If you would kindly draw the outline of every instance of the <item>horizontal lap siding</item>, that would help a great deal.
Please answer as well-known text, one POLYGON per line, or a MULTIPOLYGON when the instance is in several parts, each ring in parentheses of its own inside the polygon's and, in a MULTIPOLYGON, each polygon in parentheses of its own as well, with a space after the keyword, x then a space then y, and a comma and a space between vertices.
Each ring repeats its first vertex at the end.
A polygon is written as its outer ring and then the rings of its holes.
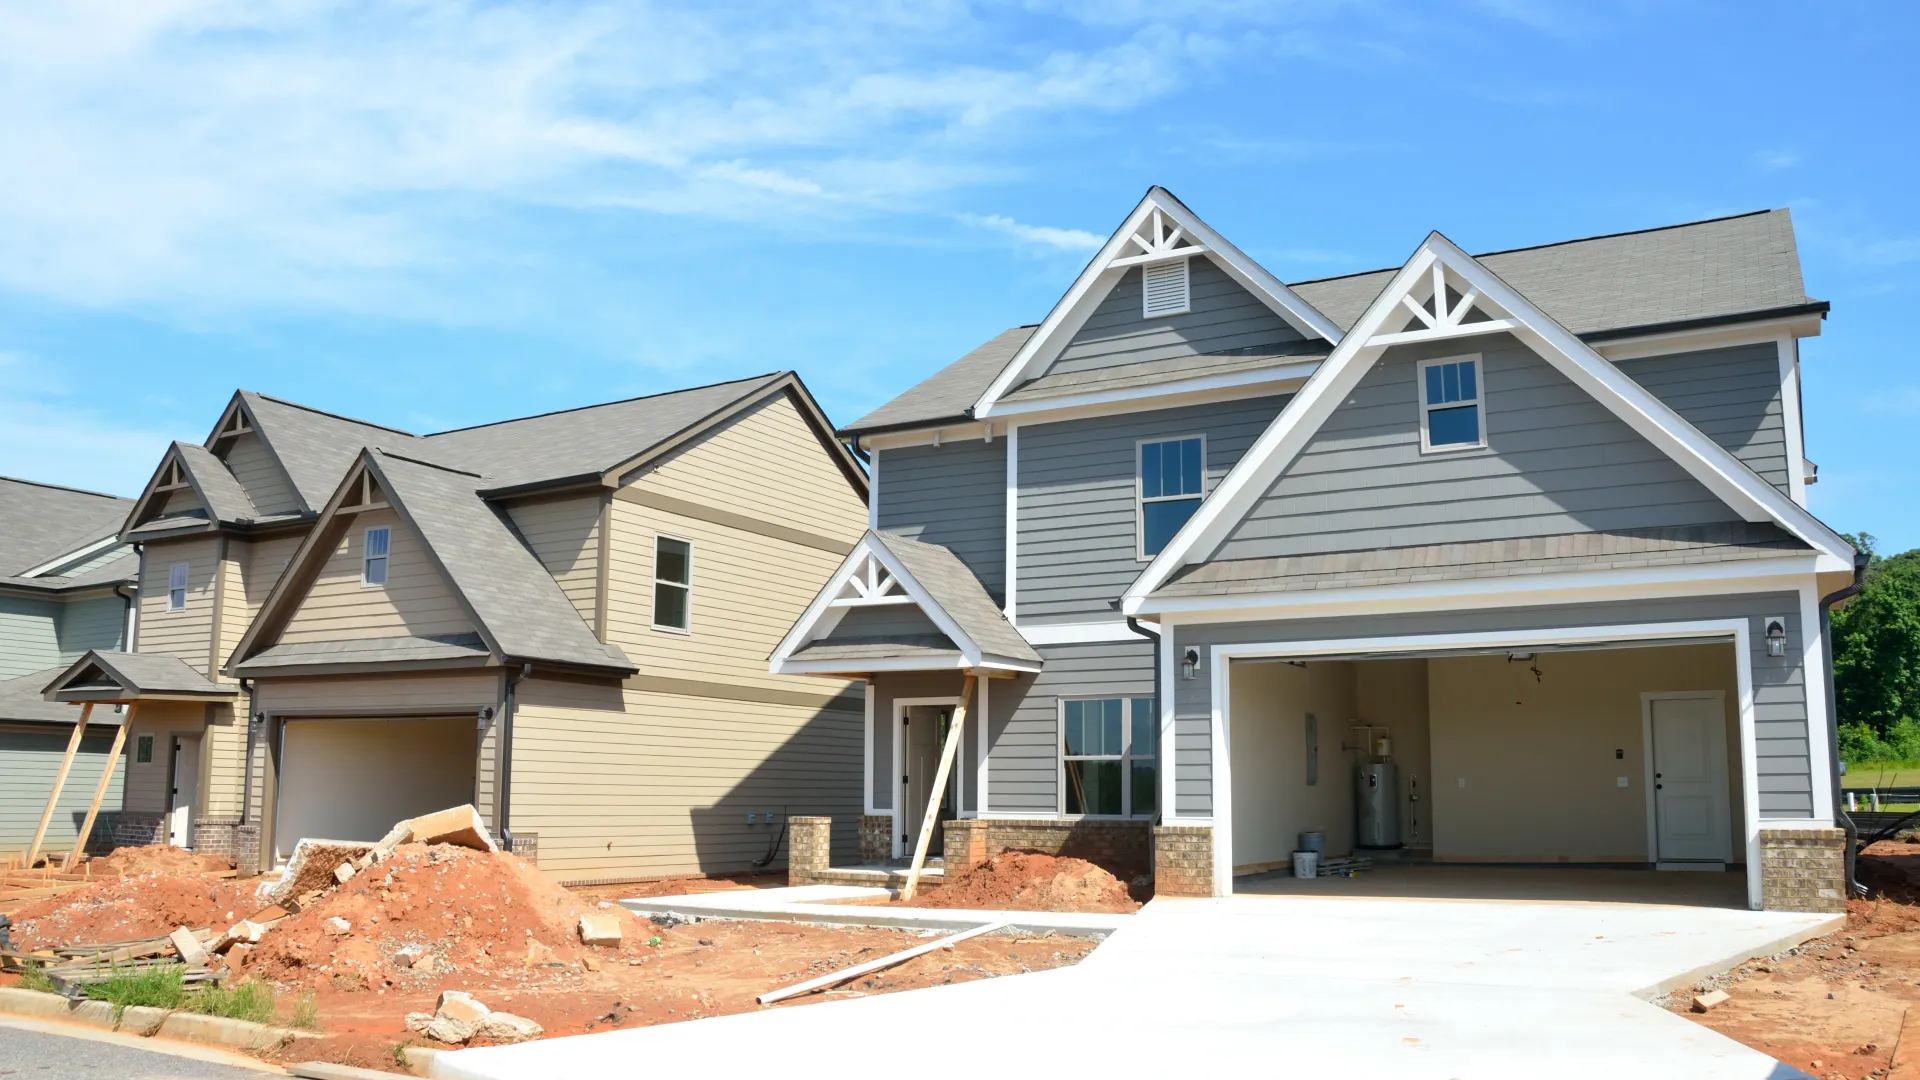
POLYGON ((1046 372, 1065 373, 1200 354, 1215 354, 1241 350, 1252 351, 1301 341, 1302 335, 1269 307, 1219 269, 1211 260, 1203 256, 1189 259, 1191 311, 1176 316, 1142 317, 1142 269, 1130 267, 1046 372))
MULTIPOLYGON (((129 729, 125 751, 124 810, 136 812, 157 813, 168 811, 171 799, 168 784, 171 760, 171 740, 174 735, 201 736, 207 726, 207 708, 201 703, 160 701, 141 704, 129 729), (136 762, 138 737, 143 733, 153 736, 152 761, 143 765, 136 762)), ((189 761, 190 766, 197 767, 197 761, 189 761)))
MULTIPOLYGON (((71 727, 52 725, 0 725, 0 853, 23 851, 31 842, 72 734, 71 727)), ((42 846, 43 850, 62 851, 71 849, 111 750, 114 729, 95 726, 87 733, 71 766, 42 846)), ((100 807, 109 812, 120 808, 124 771, 116 767, 100 807)))
POLYGON ((298 511, 302 504, 286 473, 255 434, 247 433, 238 437, 223 454, 228 469, 246 492, 255 509, 263 516, 298 511))
POLYGON ((972 571, 996 602, 1005 605, 1006 438, 995 438, 991 443, 978 439, 889 449, 876 454, 879 529, 948 548, 972 571))
POLYGON ((1044 665, 1042 672, 994 682, 990 695, 992 717, 989 728, 989 811, 996 814, 1054 815, 1059 812, 1058 778, 1059 770, 1058 700, 1063 697, 1112 696, 1116 698, 1153 695, 1153 649, 1144 638, 1138 643, 1126 642, 1041 646, 1044 665))
POLYGON ((1210 491, 1282 409, 1288 398, 1277 396, 1240 401, 1021 427, 1019 440, 1018 613, 1022 621, 1080 617, 1113 618, 1113 602, 1147 565, 1138 557, 1136 441, 1197 434, 1206 435, 1206 490, 1210 491))
POLYGON ((58 625, 60 653, 59 662, 66 663, 76 660, 88 650, 116 650, 122 647, 126 624, 127 603, 116 594, 89 599, 67 602, 59 605, 58 625))
POLYGON ((58 606, 55 602, 24 597, 0 596, 0 679, 12 678, 51 668, 61 662, 62 656, 57 628, 58 606))
MULTIPOLYGON (((896 704, 901 698, 957 698, 962 688, 964 676, 959 670, 936 672, 879 673, 875 677, 870 691, 874 696, 873 716, 875 725, 872 743, 873 762, 872 773, 873 780, 872 805, 883 811, 893 809, 893 797, 898 782, 895 774, 894 745, 896 731, 900 727, 896 704)), ((989 692, 990 703, 997 706, 1000 690, 1012 684, 1002 679, 989 692)))
MULTIPOLYGON (((1763 818, 1810 817, 1813 808, 1811 767, 1807 748, 1810 735, 1801 651, 1808 628, 1801 625, 1799 597, 1791 593, 1746 596, 1701 597, 1463 612, 1426 612, 1379 616, 1175 627, 1175 648, 1199 647, 1209 664, 1212 645, 1598 626, 1741 618, 1749 621, 1750 663, 1755 704, 1760 807, 1763 818), (1766 655, 1762 619, 1777 615, 1787 616, 1788 648, 1782 658, 1766 655)), ((1200 816, 1211 813, 1211 677, 1205 670, 1194 679, 1176 681, 1175 702, 1180 744, 1176 754, 1180 780, 1179 813, 1200 816)), ((1824 717, 1813 725, 1824 739, 1824 717)))
POLYGON ((596 616, 600 522, 604 496, 597 492, 586 495, 513 504, 507 510, 512 522, 543 567, 553 576, 582 619, 592 625, 596 616))
POLYGON ((1394 349, 1372 368, 1213 556, 1225 560, 1732 521, 1739 517, 1676 463, 1532 352, 1504 334, 1482 348, 1488 451, 1421 454, 1416 360, 1427 355, 1458 355, 1460 348, 1394 349))
POLYGON ((470 633, 476 630, 451 587, 416 536, 392 510, 361 513, 351 523, 339 548, 332 552, 278 639, 283 644, 406 635, 422 636, 470 633), (361 584, 366 529, 382 527, 390 528, 388 579, 384 587, 366 587, 361 584))
POLYGON ((1783 421, 1781 365, 1777 344, 1767 343, 1738 347, 1618 361, 1616 366, 1666 403, 1700 431, 1730 451, 1772 485, 1786 492, 1790 468, 1783 421))
POLYGON ((174 654, 199 673, 209 675, 208 660, 212 640, 214 609, 213 600, 219 538, 211 536, 146 544, 139 583, 138 652, 174 654), (186 607, 180 611, 167 611, 170 565, 181 562, 188 562, 186 607))
POLYGON ((540 867, 564 880, 740 871, 764 856, 780 826, 746 825, 746 813, 791 815, 820 814, 836 818, 835 858, 852 858, 859 814, 861 714, 790 705, 649 693, 602 685, 533 679, 520 684, 515 724, 511 824, 516 832, 538 835, 540 867))

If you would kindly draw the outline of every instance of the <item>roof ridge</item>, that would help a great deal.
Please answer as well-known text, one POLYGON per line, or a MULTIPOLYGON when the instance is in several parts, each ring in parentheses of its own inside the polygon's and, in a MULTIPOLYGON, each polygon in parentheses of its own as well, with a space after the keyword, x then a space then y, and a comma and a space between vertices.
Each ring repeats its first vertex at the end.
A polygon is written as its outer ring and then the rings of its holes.
POLYGON ((64 485, 27 479, 6 475, 0 475, 0 481, 12 482, 52 490, 64 491, 125 502, 135 501, 127 497, 64 485))
MULTIPOLYGON (((1476 253, 1471 256, 1477 260, 1506 254, 1544 249, 1606 239, 1667 231, 1781 212, 1777 207, 1669 224, 1572 238, 1556 241, 1476 253)), ((1397 271, 1404 264, 1301 280, 1287 283, 1291 286, 1321 283, 1397 271)))
POLYGON ((540 418, 607 407, 639 401, 688 393, 736 384, 768 381, 791 374, 791 368, 759 375, 640 395, 628 398, 554 410, 429 433, 418 438, 430 439, 445 435, 520 422, 540 418))
POLYGON ((241 390, 241 394, 249 394, 262 399, 355 425, 374 428, 416 438, 422 437, 411 432, 386 425, 347 416, 301 403, 259 392, 241 390))
POLYGON ((443 463, 414 457, 377 446, 369 446, 365 448, 368 452, 442 471, 472 477, 476 479, 485 479, 484 474, 451 466, 443 463))

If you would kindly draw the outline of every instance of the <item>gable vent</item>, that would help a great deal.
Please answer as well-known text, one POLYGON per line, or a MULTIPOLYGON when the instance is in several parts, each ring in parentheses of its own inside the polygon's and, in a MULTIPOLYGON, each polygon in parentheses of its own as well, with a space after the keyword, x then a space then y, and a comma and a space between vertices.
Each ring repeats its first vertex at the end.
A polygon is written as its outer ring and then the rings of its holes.
POLYGON ((1190 310, 1189 267, 1187 257, 1173 261, 1143 266, 1144 285, 1143 294, 1143 318, 1185 313, 1190 310))

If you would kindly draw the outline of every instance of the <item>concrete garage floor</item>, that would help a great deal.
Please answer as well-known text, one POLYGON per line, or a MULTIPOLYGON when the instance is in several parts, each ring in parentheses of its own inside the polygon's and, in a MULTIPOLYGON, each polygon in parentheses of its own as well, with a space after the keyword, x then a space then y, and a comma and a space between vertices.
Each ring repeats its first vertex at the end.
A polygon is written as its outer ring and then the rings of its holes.
POLYGON ((1686 1077, 1692 1080, 1780 1080, 1805 1074, 1637 998, 1829 931, 1839 918, 1681 906, 1237 896, 1210 900, 1156 899, 1077 967, 896 994, 778 1007, 757 1013, 439 1055, 431 1076, 461 1080, 542 1080, 775 1067, 783 1077, 836 1077, 894 1067, 918 1077, 1071 1076, 1094 1071, 1133 1075, 1206 1075, 1251 1067, 1272 1075, 1391 1076, 1397 1078, 1686 1077))
POLYGON ((1745 868, 1733 872, 1667 871, 1550 866, 1505 866, 1428 864, 1379 865, 1356 878, 1332 877, 1297 879, 1287 870, 1235 878, 1235 895, 1451 899, 1541 902, 1596 902, 1736 908, 1747 908, 1745 868))

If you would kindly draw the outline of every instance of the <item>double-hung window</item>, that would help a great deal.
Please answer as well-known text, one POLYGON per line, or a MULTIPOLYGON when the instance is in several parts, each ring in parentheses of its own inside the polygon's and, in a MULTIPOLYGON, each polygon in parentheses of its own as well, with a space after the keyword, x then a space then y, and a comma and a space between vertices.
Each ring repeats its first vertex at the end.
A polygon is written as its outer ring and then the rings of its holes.
POLYGON ((659 535, 656 540, 653 626, 658 629, 687 632, 690 628, 691 546, 687 541, 659 535))
POLYGON ((183 611, 186 604, 189 563, 172 563, 169 568, 169 579, 167 611, 183 611))
POLYGON ((1157 724, 1153 698, 1062 699, 1061 703, 1062 759, 1061 785, 1063 813, 1077 816, 1150 816, 1155 812, 1157 724))
POLYGON ((1422 406, 1421 419, 1422 451, 1435 451, 1477 448, 1486 446, 1480 357, 1471 356, 1422 361, 1418 367, 1422 406))
POLYGON ((1196 511, 1203 497, 1204 477, 1204 437, 1192 436, 1165 440, 1143 441, 1138 444, 1138 468, 1137 487, 1140 558, 1153 558, 1196 511))
POLYGON ((369 587, 383 586, 387 583, 390 546, 390 527, 366 528, 364 536, 362 585, 369 587))

